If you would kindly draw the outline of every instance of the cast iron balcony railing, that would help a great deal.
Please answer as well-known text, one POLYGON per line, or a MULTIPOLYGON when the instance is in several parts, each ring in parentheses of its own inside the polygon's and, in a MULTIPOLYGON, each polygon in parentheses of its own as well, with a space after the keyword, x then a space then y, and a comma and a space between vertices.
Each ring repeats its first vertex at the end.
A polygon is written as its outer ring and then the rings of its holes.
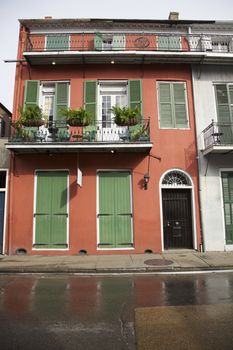
POLYGON ((233 35, 198 34, 150 33, 145 33, 81 33, 77 34, 69 33, 63 34, 65 33, 49 34, 45 35, 41 34, 29 34, 26 43, 24 51, 29 52, 46 52, 69 51, 153 51, 167 51, 190 52, 213 52, 224 53, 233 52, 233 35))
POLYGON ((216 146, 232 146, 233 148, 233 123, 221 123, 212 121, 212 122, 208 127, 203 130, 204 142, 204 148, 205 150, 211 147, 216 146))
POLYGON ((68 126, 65 121, 50 121, 48 126, 34 127, 14 127, 13 123, 12 128, 11 136, 9 139, 9 143, 39 143, 37 144, 55 143, 82 144, 87 143, 91 144, 98 143, 146 143, 150 142, 150 119, 142 120, 136 125, 132 126, 118 126, 112 121, 97 121, 86 127, 82 127, 68 126))

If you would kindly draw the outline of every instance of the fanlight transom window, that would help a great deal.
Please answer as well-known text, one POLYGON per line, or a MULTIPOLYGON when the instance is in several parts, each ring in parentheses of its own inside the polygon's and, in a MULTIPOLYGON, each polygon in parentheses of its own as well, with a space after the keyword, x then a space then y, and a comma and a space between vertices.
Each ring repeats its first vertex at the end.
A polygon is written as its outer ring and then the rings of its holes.
POLYGON ((191 182, 187 175, 180 171, 176 171, 178 170, 174 171, 171 171, 167 173, 164 177, 162 181, 162 186, 170 186, 175 187, 192 186, 191 182))

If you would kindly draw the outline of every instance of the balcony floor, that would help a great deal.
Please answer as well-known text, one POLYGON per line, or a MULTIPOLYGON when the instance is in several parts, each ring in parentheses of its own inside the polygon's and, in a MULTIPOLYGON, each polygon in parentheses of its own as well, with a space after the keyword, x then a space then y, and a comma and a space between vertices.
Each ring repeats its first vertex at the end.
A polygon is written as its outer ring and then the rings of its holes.
POLYGON ((153 146, 153 143, 149 142, 115 142, 111 143, 97 142, 83 142, 81 143, 77 142, 73 142, 49 143, 45 142, 45 143, 34 142, 26 143, 27 142, 21 143, 11 142, 6 144, 6 148, 11 151, 18 154, 28 154, 59 153, 66 153, 89 152, 109 152, 113 153, 118 152, 133 152, 148 153, 153 146))
POLYGON ((214 154, 225 154, 232 153, 233 151, 233 145, 213 145, 203 150, 203 155, 205 156, 211 153, 214 154))

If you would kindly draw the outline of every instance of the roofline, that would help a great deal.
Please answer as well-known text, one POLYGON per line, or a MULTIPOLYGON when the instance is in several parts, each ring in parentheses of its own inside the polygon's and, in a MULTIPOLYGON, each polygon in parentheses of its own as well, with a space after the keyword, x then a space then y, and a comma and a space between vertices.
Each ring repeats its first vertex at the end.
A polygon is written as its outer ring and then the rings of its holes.
MULTIPOLYGON (((52 25, 50 24, 69 23, 76 23, 74 22, 81 23, 99 23, 103 22, 110 23, 135 23, 168 24, 190 24, 188 25, 195 24, 213 24, 217 22, 214 20, 174 20, 146 19, 123 19, 101 18, 62 18, 58 19, 52 18, 43 18, 39 19, 19 19, 20 24, 24 25, 26 28, 28 24, 32 24, 33 21, 35 25, 36 24, 42 24, 46 23, 52 25)), ((227 22, 233 23, 232 21, 217 21, 220 23, 229 23, 227 22)))
POLYGON ((0 104, 0 108, 5 111, 5 112, 11 116, 12 116, 12 114, 1 102, 0 104))

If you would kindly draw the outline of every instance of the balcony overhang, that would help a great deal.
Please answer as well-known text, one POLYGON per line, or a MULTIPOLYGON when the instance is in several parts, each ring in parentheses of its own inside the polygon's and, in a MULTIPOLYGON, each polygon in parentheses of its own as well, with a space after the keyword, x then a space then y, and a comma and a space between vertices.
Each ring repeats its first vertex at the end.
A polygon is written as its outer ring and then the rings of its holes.
POLYGON ((53 63, 58 64, 111 64, 112 60, 116 64, 136 64, 171 63, 194 63, 223 64, 233 64, 233 53, 224 53, 202 52, 185 52, 163 51, 104 51, 99 52, 95 51, 42 51, 40 52, 24 52, 24 56, 30 65, 49 65, 53 63))
POLYGON ((202 151, 204 156, 205 156, 211 153, 212 154, 226 154, 233 153, 233 144, 231 145, 214 145, 210 146, 202 151))
POLYGON ((108 152, 113 153, 118 152, 135 152, 146 153, 150 151, 154 144, 150 142, 130 143, 131 142, 123 143, 106 143, 102 142, 93 144, 93 142, 89 143, 78 143, 72 142, 72 145, 70 142, 54 143, 19 143, 14 143, 12 142, 5 145, 7 149, 17 154, 42 154, 51 153, 49 154, 58 153, 64 153, 91 152, 95 153, 100 152, 108 152))

